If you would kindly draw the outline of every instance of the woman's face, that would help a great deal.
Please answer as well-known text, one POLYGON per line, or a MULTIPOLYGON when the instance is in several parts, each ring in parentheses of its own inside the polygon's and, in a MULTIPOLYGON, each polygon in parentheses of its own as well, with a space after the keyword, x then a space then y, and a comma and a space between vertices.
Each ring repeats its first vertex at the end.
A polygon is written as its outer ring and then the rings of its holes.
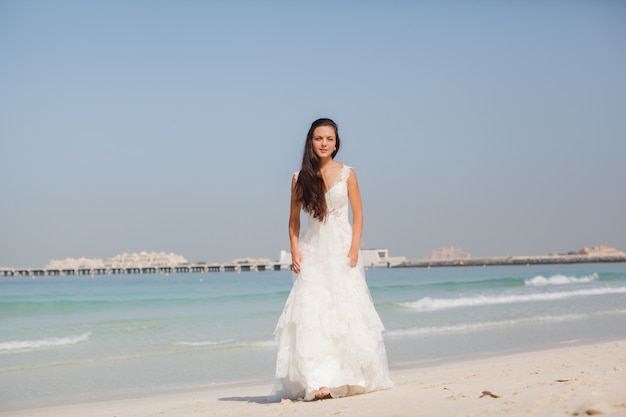
POLYGON ((331 157, 336 145, 336 140, 334 128, 331 126, 320 126, 314 129, 312 140, 312 145, 314 153, 321 159, 331 157))

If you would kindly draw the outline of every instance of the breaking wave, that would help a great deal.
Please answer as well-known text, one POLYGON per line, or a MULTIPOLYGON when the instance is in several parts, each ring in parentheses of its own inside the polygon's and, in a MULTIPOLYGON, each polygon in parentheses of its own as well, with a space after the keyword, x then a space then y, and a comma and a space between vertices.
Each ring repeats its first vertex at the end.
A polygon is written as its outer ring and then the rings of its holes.
POLYGON ((588 283, 592 282, 597 281, 599 277, 597 273, 593 273, 593 274, 581 277, 569 276, 561 275, 559 274, 551 276, 547 278, 543 276, 539 275, 531 279, 525 279, 525 286, 534 286, 557 285, 575 284, 582 283, 588 283))
POLYGON ((91 331, 77 336, 73 336, 56 338, 51 338, 32 340, 23 340, 0 342, 0 352, 5 352, 22 350, 45 349, 43 348, 74 345, 79 343, 88 341, 91 335, 91 331))
POLYGON ((176 343, 176 345, 192 347, 201 347, 236 348, 272 348, 276 346, 275 342, 271 340, 263 341, 252 341, 236 340, 228 339, 230 340, 214 341, 210 341, 188 342, 185 341, 176 343))
POLYGON ((593 296, 611 294, 621 294, 626 293, 626 287, 608 287, 604 288, 598 288, 569 291, 515 295, 485 296, 481 296, 454 298, 439 298, 441 299, 427 297, 411 302, 401 302, 396 304, 402 307, 418 311, 428 311, 467 307, 472 307, 489 305, 519 303, 541 301, 561 300, 574 297, 593 296))
POLYGON ((613 310, 599 313, 585 314, 568 314, 552 316, 546 315, 523 318, 495 321, 489 321, 473 323, 466 323, 451 325, 424 327, 390 330, 385 333, 386 337, 391 338, 398 338, 416 336, 425 336, 437 334, 475 332, 494 328, 509 327, 526 324, 539 323, 550 323, 570 321, 581 320, 596 316, 619 315, 626 315, 626 308, 619 310, 613 310))

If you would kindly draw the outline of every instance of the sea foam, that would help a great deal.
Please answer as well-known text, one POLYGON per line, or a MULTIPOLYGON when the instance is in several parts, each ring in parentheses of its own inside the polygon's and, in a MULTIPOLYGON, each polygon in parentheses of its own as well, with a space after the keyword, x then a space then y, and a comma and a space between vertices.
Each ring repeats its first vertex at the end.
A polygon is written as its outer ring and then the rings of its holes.
POLYGON ((567 276, 558 274, 551 276, 547 278, 543 276, 539 275, 531 279, 525 279, 525 286, 534 286, 557 285, 575 284, 584 283, 588 283, 593 282, 598 280, 598 273, 594 273, 583 277, 567 276))
POLYGON ((528 302, 557 300, 566 299, 574 297, 591 296, 611 294, 621 294, 626 293, 626 287, 606 287, 604 288, 598 288, 570 291, 516 295, 484 296, 465 297, 455 298, 435 298, 425 297, 413 302, 401 302, 396 304, 402 307, 419 311, 428 311, 467 307, 502 304, 521 303, 528 302))
POLYGON ((176 343, 177 345, 193 347, 212 347, 235 348, 272 348, 276 346, 275 341, 271 340, 259 341, 255 341, 235 340, 229 339, 231 340, 215 341, 185 342, 180 342, 176 343))
POLYGON ((388 331, 384 334, 389 338, 399 338, 417 336, 424 336, 447 333, 461 333, 474 332, 496 328, 508 327, 512 327, 525 324, 538 323, 550 323, 581 320, 593 317, 601 316, 620 315, 626 315, 626 309, 618 309, 598 313, 580 314, 546 315, 527 317, 515 319, 469 323, 462 323, 454 325, 450 325, 397 329, 388 331))
POLYGON ((29 350, 72 345, 88 341, 91 335, 91 331, 77 336, 72 336, 55 338, 51 338, 32 340, 23 340, 0 342, 0 352, 6 352, 22 350, 29 350))

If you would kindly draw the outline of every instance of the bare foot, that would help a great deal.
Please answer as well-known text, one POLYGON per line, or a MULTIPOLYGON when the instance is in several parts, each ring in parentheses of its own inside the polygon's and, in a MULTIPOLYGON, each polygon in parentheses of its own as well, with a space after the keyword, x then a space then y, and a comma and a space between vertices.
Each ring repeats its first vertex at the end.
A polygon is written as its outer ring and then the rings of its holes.
POLYGON ((314 398, 319 400, 322 399, 327 399, 332 398, 330 391, 328 387, 320 387, 316 393, 314 398))

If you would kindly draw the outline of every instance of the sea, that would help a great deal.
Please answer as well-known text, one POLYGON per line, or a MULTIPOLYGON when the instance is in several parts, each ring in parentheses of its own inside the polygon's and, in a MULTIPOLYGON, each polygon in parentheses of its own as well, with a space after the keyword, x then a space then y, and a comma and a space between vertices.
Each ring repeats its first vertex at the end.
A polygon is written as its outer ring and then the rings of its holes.
MULTIPOLYGON (((258 272, 218 272, 157 275, 0 277, 0 410, 11 410, 193 390, 224 384, 266 383, 273 387, 275 359, 274 329, 292 285, 291 271, 266 271, 258 272)), ((626 262, 554 265, 418 268, 371 268, 365 272, 373 301, 386 327, 385 340, 390 368, 421 367, 479 357, 614 340, 626 339, 626 262)))

